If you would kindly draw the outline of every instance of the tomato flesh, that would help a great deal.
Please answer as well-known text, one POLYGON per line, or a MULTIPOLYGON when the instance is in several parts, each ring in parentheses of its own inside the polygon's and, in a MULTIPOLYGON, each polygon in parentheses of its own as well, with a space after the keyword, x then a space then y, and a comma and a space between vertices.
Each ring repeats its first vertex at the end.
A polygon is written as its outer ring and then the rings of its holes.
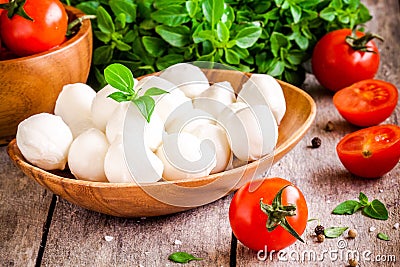
MULTIPOLYGON (((341 29, 330 32, 321 38, 314 47, 312 58, 312 69, 314 74, 321 85, 330 90, 337 91, 359 81, 373 78, 378 71, 380 59, 380 55, 376 45, 371 39, 366 45, 370 50, 375 52, 365 52, 353 49, 350 45, 346 43, 346 36, 352 36, 352 30, 348 29, 341 29)), ((364 35, 362 32, 356 32, 357 37, 360 37, 364 35)))
POLYGON ((400 159, 400 127, 396 125, 379 125, 360 130, 346 135, 338 144, 336 148, 339 159, 346 168, 349 171, 355 175, 366 178, 375 178, 380 177, 392 170, 398 163, 400 159))
POLYGON ((279 190, 286 185, 291 185, 283 190, 282 197, 282 205, 296 204, 296 216, 286 216, 288 222, 299 235, 304 232, 308 218, 308 211, 306 201, 301 191, 287 180, 280 178, 265 178, 267 179, 249 182, 239 189, 235 194, 231 202, 229 212, 229 218, 232 230, 237 239, 243 244, 249 248, 257 251, 261 250, 265 250, 269 251, 273 250, 278 251, 294 243, 297 239, 283 228, 279 226, 269 233, 266 227, 268 216, 260 209, 260 199, 263 198, 263 203, 270 204, 279 190))
POLYGON ((346 120, 355 125, 363 127, 376 125, 382 122, 392 114, 398 102, 398 90, 393 84, 383 81, 370 79, 368 80, 360 81, 335 93, 333 98, 333 102, 338 111, 346 120))

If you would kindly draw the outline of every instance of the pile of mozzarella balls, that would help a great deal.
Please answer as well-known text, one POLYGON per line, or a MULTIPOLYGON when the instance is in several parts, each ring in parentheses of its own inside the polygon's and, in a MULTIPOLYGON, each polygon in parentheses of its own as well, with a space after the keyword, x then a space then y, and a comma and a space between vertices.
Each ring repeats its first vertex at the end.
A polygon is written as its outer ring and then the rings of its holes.
POLYGON ((237 96, 228 80, 211 84, 200 68, 188 63, 181 63, 169 67, 157 76, 146 76, 139 81, 135 80, 135 89, 141 95, 151 88, 156 87, 169 92, 154 97, 156 104, 149 123, 132 102, 118 102, 107 96, 118 90, 108 85, 96 93, 92 88, 81 83, 65 85, 57 98, 54 114, 42 113, 31 116, 19 124, 16 137, 17 145, 25 158, 31 163, 45 170, 68 169, 78 179, 90 181, 121 183, 149 183, 164 180, 177 180, 198 178, 228 170, 258 159, 273 152, 278 138, 278 126, 287 109, 282 89, 277 81, 269 75, 261 74, 254 74, 245 82, 237 96))

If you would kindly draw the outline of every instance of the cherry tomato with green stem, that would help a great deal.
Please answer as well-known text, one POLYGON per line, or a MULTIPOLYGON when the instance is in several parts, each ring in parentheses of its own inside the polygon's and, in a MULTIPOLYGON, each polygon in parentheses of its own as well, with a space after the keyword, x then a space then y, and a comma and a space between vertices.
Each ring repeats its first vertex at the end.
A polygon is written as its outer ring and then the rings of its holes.
POLYGON ((292 244, 297 240, 304 242, 300 236, 305 230, 308 218, 308 210, 305 198, 299 188, 282 178, 264 178, 266 179, 248 182, 236 192, 230 204, 229 213, 229 219, 232 230, 237 239, 244 245, 251 249, 258 251, 278 251, 292 244))
POLYGON ((387 124, 389 125, 380 125, 362 129, 349 134, 343 137, 337 145, 336 149, 339 159, 347 170, 357 176, 367 178, 377 178, 382 176, 392 170, 398 163, 400 159, 400 127, 396 125, 387 124))

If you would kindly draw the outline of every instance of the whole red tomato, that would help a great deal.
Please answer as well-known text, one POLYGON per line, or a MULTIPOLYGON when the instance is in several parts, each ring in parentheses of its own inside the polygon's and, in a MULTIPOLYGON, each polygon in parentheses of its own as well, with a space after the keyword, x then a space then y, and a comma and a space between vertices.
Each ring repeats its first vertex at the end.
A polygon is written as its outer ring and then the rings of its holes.
POLYGON ((298 239, 302 241, 300 236, 305 230, 308 218, 308 210, 305 198, 300 190, 285 179, 279 178, 266 178, 266 179, 249 182, 239 189, 235 194, 230 204, 229 215, 230 224, 233 232, 237 239, 243 244, 249 248, 258 251, 263 250, 271 251, 273 250, 278 251, 292 244, 298 239), (291 229, 296 233, 290 233, 287 228, 291 229), (280 225, 275 223, 280 221, 280 225), (270 229, 267 229, 268 225, 270 229), (270 212, 265 211, 270 210, 270 212))
POLYGON ((356 131, 345 136, 341 140, 337 145, 336 149, 340 160, 348 171, 358 176, 366 178, 375 178, 380 177, 392 170, 398 163, 400 159, 400 127, 396 125, 379 125, 356 131))
POLYGON ((33 22, 19 15, 15 14, 11 19, 7 17, 7 12, 3 12, 0 17, 0 23, 1 27, 0 32, 1 40, 9 50, 19 56, 26 56, 46 51, 61 44, 65 40, 68 24, 68 18, 65 9, 59 0, 27 0, 23 8, 29 17, 33 18, 33 22))
POLYGON ((356 82, 367 79, 373 79, 378 70, 380 59, 380 55, 376 45, 371 39, 378 36, 370 34, 366 35, 358 31, 356 32, 356 36, 363 39, 355 41, 352 37, 352 30, 348 29, 340 29, 328 33, 318 41, 314 48, 312 58, 312 69, 315 76, 321 85, 330 90, 337 91, 356 82))
POLYGON ((392 114, 398 102, 398 90, 393 84, 383 81, 370 79, 358 82, 335 93, 333 100, 334 105, 342 116, 349 122, 355 125, 363 127, 376 125, 382 122, 392 114))

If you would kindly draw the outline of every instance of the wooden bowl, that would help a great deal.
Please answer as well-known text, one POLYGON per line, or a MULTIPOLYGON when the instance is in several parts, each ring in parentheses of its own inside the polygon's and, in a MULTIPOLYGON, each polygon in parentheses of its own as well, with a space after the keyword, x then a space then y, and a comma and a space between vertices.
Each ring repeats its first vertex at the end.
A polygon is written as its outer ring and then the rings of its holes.
MULTIPOLYGON (((77 33, 72 37, 58 47, 45 52, 30 56, 0 61, 0 144, 6 144, 15 136, 17 125, 26 118, 34 114, 42 112, 47 112, 52 113, 54 109, 56 99, 63 86, 67 84, 80 82, 85 83, 88 77, 91 62, 92 52, 92 32, 90 20, 85 20, 77 33)), ((84 15, 80 10, 66 5, 66 10, 70 20, 80 17, 84 15)))
MULTIPOLYGON (((171 182, 158 182, 139 186, 134 184, 124 183, 113 183, 93 182, 77 180, 67 171, 49 172, 32 165, 25 160, 17 146, 15 139, 8 145, 8 153, 13 162, 29 177, 33 179, 43 186, 72 203, 85 208, 114 216, 126 217, 156 216, 174 213, 186 210, 212 202, 239 188, 246 182, 254 178, 259 177, 270 167, 292 149, 302 138, 314 120, 316 112, 316 107, 312 98, 302 90, 292 85, 280 81, 287 103, 287 110, 279 128, 279 134, 278 143, 273 156, 266 156, 261 159, 231 170, 196 179, 183 180, 171 182)), ((236 91, 240 88, 242 83, 249 77, 237 71, 221 70, 204 70, 211 82, 230 81, 236 91)))

